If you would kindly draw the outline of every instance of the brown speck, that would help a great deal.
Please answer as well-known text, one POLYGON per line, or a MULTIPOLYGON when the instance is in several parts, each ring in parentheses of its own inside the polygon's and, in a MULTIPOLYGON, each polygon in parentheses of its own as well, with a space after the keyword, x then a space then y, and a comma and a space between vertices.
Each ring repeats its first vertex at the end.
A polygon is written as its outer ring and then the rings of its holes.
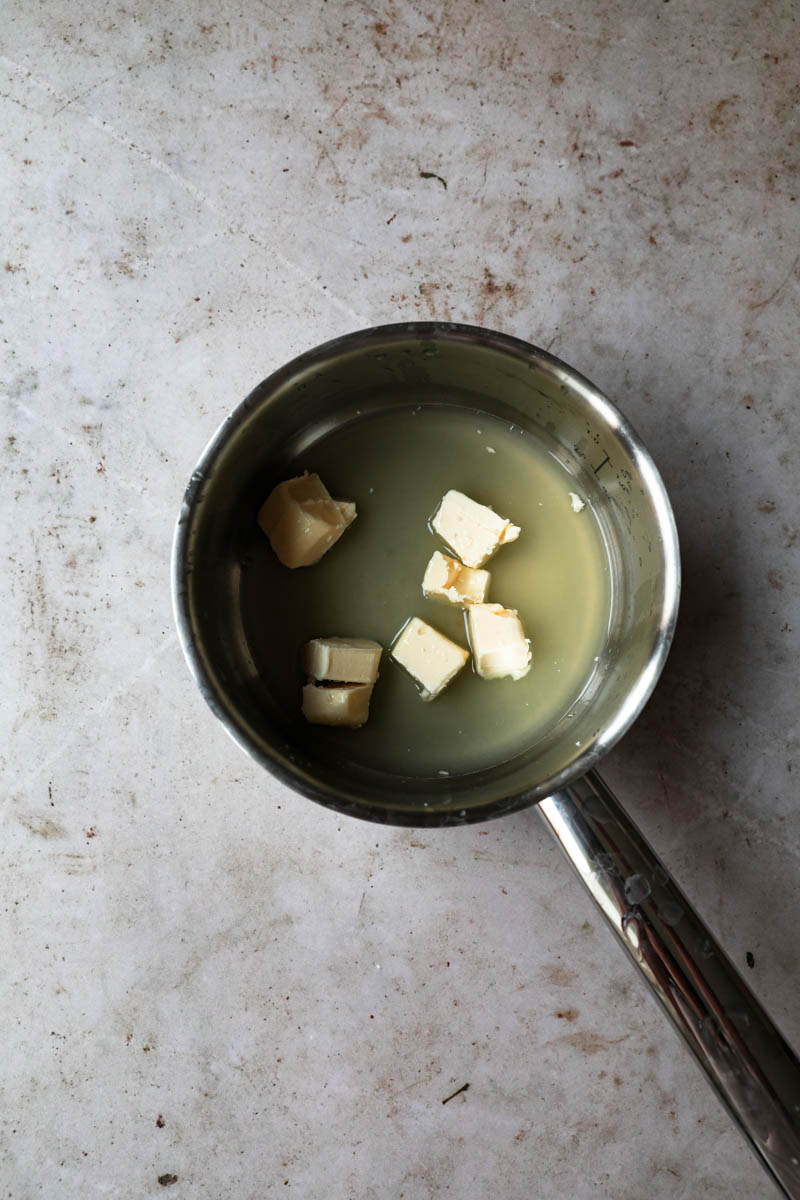
POLYGON ((620 1086, 622 1085, 622 1081, 620 1077, 616 1075, 615 1075, 613 1079, 614 1085, 616 1086, 620 1086))
POLYGON ((555 72, 550 75, 550 79, 551 83, 557 86, 564 83, 564 77, 563 73, 559 72, 555 72))
POLYGON ((207 35, 213 32, 215 25, 213 24, 204 24, 200 23, 198 27, 200 32, 207 35))
POLYGON ((413 235, 409 234, 408 234, 401 237, 401 241, 404 243, 409 243, 413 235))
POLYGON ((157 1128, 164 1128, 165 1124, 165 1120, 162 1114, 158 1114, 157 1118, 155 1123, 157 1128))
POLYGON ((49 817, 38 817, 34 815, 25 816, 21 815, 19 819, 21 824, 32 834, 47 840, 61 839, 67 836, 67 830, 49 817))
POLYGON ((147 1053, 151 1051, 151 1047, 149 1044, 145 1044, 142 1048, 143 1052, 147 1053))
POLYGON ((171 1173, 166 1173, 158 1176, 158 1182, 160 1186, 165 1187, 170 1186, 178 1182, 178 1175, 171 1173))
POLYGON ((572 1008, 570 1008, 563 1010, 558 1010, 555 1014, 557 1018, 565 1020, 571 1023, 578 1019, 579 1014, 578 1011, 572 1008))
POLYGON ((550 963, 543 966, 543 973, 547 982, 553 986, 566 987, 573 985, 577 980, 577 975, 573 970, 560 963, 550 963))
POLYGON ((655 237, 651 233, 649 236, 649 243, 654 246, 658 246, 658 244, 655 237))
POLYGON ((105 464, 101 459, 96 465, 96 473, 101 474, 105 474, 105 464))
POLYGON ((470 1087, 470 1083, 467 1082, 447 1097, 442 1100, 442 1105, 446 1104, 455 1097, 467 1091, 470 1087))
POLYGON ((8 261, 7 261, 4 268, 6 273, 17 273, 20 269, 20 267, 15 265, 8 261))
POLYGON ((376 22, 373 26, 376 33, 381 36, 385 35, 388 31, 388 25, 384 22, 376 22))
POLYGON ((620 147, 626 148, 630 147, 635 148, 636 144, 633 140, 629 139, 624 139, 617 142, 620 147))
POLYGON ((590 1056, 605 1050, 609 1047, 609 1041, 599 1033, 591 1031, 581 1031, 565 1036, 565 1040, 575 1049, 590 1056))
POLYGON ((86 833, 87 840, 93 838, 97 836, 96 830, 94 826, 90 826, 86 833))
POLYGON ((90 523, 95 523, 97 519, 95 515, 90 515, 89 520, 90 523))
POLYGON ((766 514, 770 514, 776 511, 776 502, 771 499, 763 499, 758 502, 757 508, 759 512, 766 514))
POLYGON ((779 571, 772 569, 767 573, 767 579, 770 587, 778 591, 783 590, 784 584, 784 579, 782 575, 779 571))
POLYGON ((386 224, 389 225, 394 221, 397 215, 395 212, 391 217, 386 220, 386 224))
POLYGON ((746 962, 748 967, 752 969, 755 965, 755 961, 753 953, 751 951, 747 951, 745 957, 746 962))
POLYGON ((126 1035, 125 1042, 126 1045, 130 1045, 133 1037, 132 1033, 129 1033, 126 1035))
POLYGON ((737 94, 729 97, 721 99, 716 105, 709 116, 708 124, 711 129, 716 132, 724 123, 724 110, 738 98, 737 94))

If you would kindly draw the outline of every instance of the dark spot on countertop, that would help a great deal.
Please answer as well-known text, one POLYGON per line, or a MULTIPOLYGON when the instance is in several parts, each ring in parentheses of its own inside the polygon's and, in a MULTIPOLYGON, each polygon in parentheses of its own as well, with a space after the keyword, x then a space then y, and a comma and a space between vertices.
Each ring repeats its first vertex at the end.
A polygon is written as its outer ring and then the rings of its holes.
POLYGON ((170 1186, 178 1182, 178 1176, 173 1173, 165 1173, 157 1177, 160 1186, 165 1187, 170 1186))
POLYGON ((776 511, 776 502, 771 499, 761 499, 757 505, 758 511, 765 514, 769 514, 776 511))
POLYGON ((158 1114, 155 1123, 157 1128, 164 1128, 165 1124, 165 1120, 162 1114, 158 1114))
POLYGON ((709 116, 708 123, 710 128, 716 132, 723 126, 726 120, 725 110, 738 99, 738 95, 732 95, 732 96, 721 99, 716 105, 709 116))
POLYGON ((549 76, 551 83, 557 86, 563 84, 565 78, 562 72, 554 72, 549 76))
POLYGON ((25 814, 17 817, 21 824, 31 833, 46 840, 51 840, 64 838, 68 835, 66 829, 48 816, 38 816, 34 814, 25 814))
POLYGON ((770 587, 778 591, 783 590, 784 584, 784 579, 782 574, 777 570, 773 569, 767 572, 767 579, 770 587))
POLYGON ((427 171, 419 170, 419 177, 424 180, 429 180, 431 179, 436 180, 442 184, 444 190, 447 190, 447 183, 445 179, 436 173, 427 171))
POLYGON ((555 1016, 559 1019, 565 1020, 571 1023, 578 1019, 579 1014, 578 1010, 571 1008, 556 1011, 555 1016))
POLYGON ((601 1034, 593 1031, 580 1031, 564 1036, 563 1040, 575 1049, 582 1053, 590 1056, 608 1049, 613 1043, 601 1034))
POLYGON ((755 961, 753 953, 751 951, 747 951, 745 957, 746 963, 748 967, 752 969, 755 965, 755 961))
POLYGON ((618 142, 618 146, 625 148, 636 148, 636 143, 631 139, 623 139, 618 142))
POLYGON ((441 1101, 442 1105, 446 1104, 457 1096, 468 1091, 471 1083, 467 1082, 441 1101))
POLYGON ((553 986, 566 987, 574 985, 577 981, 577 975, 575 971, 560 963, 555 963, 545 964, 542 971, 546 981, 553 986))

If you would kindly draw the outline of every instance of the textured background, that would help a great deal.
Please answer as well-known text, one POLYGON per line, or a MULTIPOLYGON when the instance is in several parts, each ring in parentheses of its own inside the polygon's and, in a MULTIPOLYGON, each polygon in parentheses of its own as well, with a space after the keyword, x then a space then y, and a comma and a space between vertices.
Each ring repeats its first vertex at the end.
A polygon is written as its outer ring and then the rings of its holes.
POLYGON ((178 1195, 207 1198, 297 1194, 310 1200, 671 1198, 741 1200, 774 1194, 766 1177, 621 954, 532 811, 483 827, 416 833, 347 822, 289 793, 252 766, 214 722, 190 680, 172 629, 167 569, 173 521, 191 467, 221 418, 260 378, 298 352, 352 328, 413 317, 465 320, 512 332, 562 355, 616 399, 652 449, 674 500, 685 562, 685 596, 674 651, 653 701, 605 766, 611 781, 789 1037, 800 1045, 796 919, 800 897, 798 610, 800 416, 791 368, 798 332, 798 25, 791 0, 551 3, 456 0, 141 4, 39 5, 5 4, 0 65, 3 123, 3 502, 11 532, 5 541, 2 1002, 5 1019, 0 1177, 10 1198, 178 1195))

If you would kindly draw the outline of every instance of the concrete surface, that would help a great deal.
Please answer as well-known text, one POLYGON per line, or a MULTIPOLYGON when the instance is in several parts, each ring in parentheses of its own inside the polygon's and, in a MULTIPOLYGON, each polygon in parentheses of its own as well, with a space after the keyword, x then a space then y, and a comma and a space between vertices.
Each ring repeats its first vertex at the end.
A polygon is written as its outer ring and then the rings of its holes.
POLYGON ((464 320, 513 332, 559 353, 616 398, 652 449, 674 499, 685 559, 685 597, 676 645, 656 696, 605 772, 789 1037, 800 1045, 796 919, 800 897, 798 610, 800 415, 792 370, 798 331, 797 8, 786 0, 559 3, 383 0, 168 4, 35 5, 9 0, 2 30, 5 605, 2 1004, 5 1020, 0 1181, 7 1197, 286 1196, 323 1200, 588 1198, 746 1200, 776 1193, 530 811, 488 826, 418 833, 347 822, 285 791, 249 762, 214 722, 190 680, 173 632, 167 572, 173 519, 193 463, 218 422, 254 383, 297 352, 348 329, 414 316, 464 320))

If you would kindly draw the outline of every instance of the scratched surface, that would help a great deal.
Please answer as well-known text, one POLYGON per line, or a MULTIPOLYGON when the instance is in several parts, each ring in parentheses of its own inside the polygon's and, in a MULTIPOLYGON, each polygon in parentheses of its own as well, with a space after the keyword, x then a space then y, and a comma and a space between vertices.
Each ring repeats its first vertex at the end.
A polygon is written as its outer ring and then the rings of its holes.
POLYGON ((685 559, 685 597, 676 645, 654 701, 606 765, 606 774, 795 1045, 800 1043, 796 917, 800 900, 798 609, 800 418, 792 369, 798 314, 797 7, 788 2, 542 4, 433 0, 428 4, 264 0, 243 6, 95 3, 83 24, 74 5, 8 2, 2 25, 3 349, 4 661, 2 1005, 6 1034, 0 1078, 0 1177, 10 1198, 179 1195, 208 1199, 292 1194, 313 1200, 596 1198, 744 1200, 774 1194, 766 1178, 530 812, 482 827, 419 833, 349 823, 294 796, 258 771, 215 724, 189 679, 173 633, 167 578, 172 524, 185 480, 216 423, 261 377, 302 349, 353 328, 414 316, 471 321, 523 336, 565 357, 617 399, 652 449, 674 499, 685 559))

